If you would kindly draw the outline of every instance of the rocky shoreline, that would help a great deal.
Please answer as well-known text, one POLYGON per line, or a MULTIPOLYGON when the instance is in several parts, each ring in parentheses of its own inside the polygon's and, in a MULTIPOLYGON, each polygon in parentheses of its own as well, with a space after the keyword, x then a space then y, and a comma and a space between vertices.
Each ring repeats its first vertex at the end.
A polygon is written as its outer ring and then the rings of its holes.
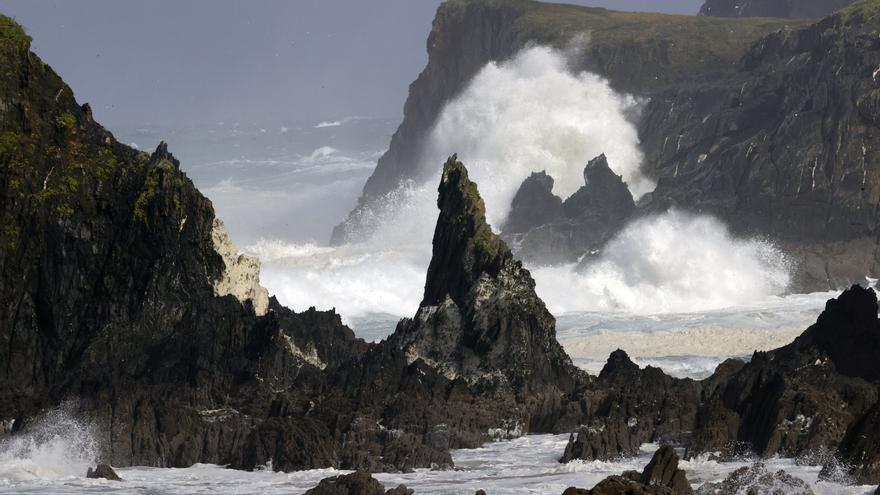
MULTIPOLYGON (((261 290, 250 260, 235 257, 221 237, 212 204, 194 187, 163 143, 151 155, 126 147, 93 120, 88 105, 78 105, 69 87, 29 49, 29 39, 12 20, 0 16, 0 244, 0 422, 12 424, 5 436, 25 435, 42 410, 62 404, 95 425, 100 448, 99 461, 110 465, 180 467, 206 462, 248 470, 267 465, 283 471, 328 467, 372 472, 454 467, 450 451, 531 433, 574 433, 561 461, 630 456, 646 441, 683 447, 687 457, 717 451, 722 459, 747 451, 762 456, 783 455, 825 467, 826 474, 861 483, 880 483, 879 323, 876 292, 855 285, 830 302, 816 323, 788 346, 741 361, 727 360, 706 380, 677 379, 653 367, 640 368, 622 351, 614 352, 597 378, 575 367, 556 339, 555 320, 536 293, 533 277, 487 223, 479 190, 455 155, 446 161, 438 189, 438 215, 423 299, 413 318, 401 320, 392 336, 375 345, 359 340, 334 311, 291 312, 261 290)), ((644 473, 616 478, 588 493, 680 493, 684 486, 671 448, 662 448, 644 473)), ((620 188, 599 160, 587 168, 588 187, 620 188)), ((327 493, 348 482, 336 481, 313 493, 327 493)))

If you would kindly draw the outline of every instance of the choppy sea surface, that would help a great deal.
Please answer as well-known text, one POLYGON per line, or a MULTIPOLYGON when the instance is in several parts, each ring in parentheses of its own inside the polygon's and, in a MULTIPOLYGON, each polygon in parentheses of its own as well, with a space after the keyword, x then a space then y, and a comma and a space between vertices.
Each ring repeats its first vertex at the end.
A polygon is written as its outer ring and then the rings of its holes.
MULTIPOLYGON (((407 228, 390 225, 379 240, 335 247, 327 245, 331 230, 350 211, 397 124, 395 119, 341 117, 320 122, 226 123, 175 129, 156 126, 116 130, 117 137, 149 152, 163 139, 202 192, 209 197, 241 249, 262 258, 262 283, 285 304, 297 310, 335 308, 360 337, 375 342, 390 334, 401 317, 412 316, 418 307, 430 252, 430 234, 437 212, 417 211, 419 217, 388 216, 407 228)), ((631 228, 619 242, 620 249, 586 272, 574 272, 571 267, 529 267, 537 280, 537 291, 557 318, 557 337, 578 365, 596 374, 612 351, 623 347, 638 364, 656 366, 675 376, 707 377, 721 361, 786 344, 813 322, 833 293, 774 295, 786 271, 765 240, 735 240, 718 223, 679 216, 631 228), (680 243, 696 237, 702 238, 691 252, 682 251, 680 243), (635 267, 644 280, 631 284, 627 267, 635 267), (771 280, 766 281, 762 270, 772 261, 771 280)), ((0 444, 0 493, 236 494, 255 493, 300 494, 337 470, 314 470, 294 473, 244 472, 200 464, 186 469, 119 468, 123 483, 84 479, 85 470, 95 459, 88 428, 69 418, 60 418, 43 436, 0 444)), ((655 446, 645 445, 639 458, 616 462, 579 462, 558 464, 568 436, 534 435, 453 453, 456 470, 375 475, 388 488, 402 482, 420 494, 471 494, 481 488, 492 494, 561 493, 568 485, 589 488, 606 476, 645 467, 655 446)), ((767 460, 770 470, 782 469, 810 483, 816 493, 871 494, 874 487, 858 487, 818 481, 818 468, 795 465, 791 460, 767 460)), ((683 462, 693 485, 718 480, 749 461, 722 464, 704 459, 683 462)), ((430 195, 437 188, 432 184, 409 193, 430 195)), ((431 197, 419 201, 431 207, 431 197)))
MULTIPOLYGON (((573 462, 561 465, 558 461, 567 441, 567 435, 532 435, 513 440, 486 444, 483 448, 453 451, 456 469, 443 471, 422 469, 406 474, 374 474, 388 489, 402 483, 415 490, 416 494, 472 494, 480 488, 492 494, 560 494, 569 486, 590 488, 607 476, 618 475, 627 470, 642 470, 658 446, 653 444, 643 445, 639 457, 617 462, 573 462)), ((50 467, 31 464, 11 465, 0 456, 0 492, 21 494, 72 494, 95 493, 138 494, 265 494, 290 495, 303 493, 324 478, 348 472, 328 469, 283 473, 269 471, 243 472, 212 465, 197 465, 182 469, 154 468, 121 468, 116 471, 124 481, 120 482, 86 479, 81 472, 85 466, 62 464, 50 467)), ((796 466, 791 460, 772 459, 764 461, 769 471, 774 472, 781 469, 807 482, 816 494, 870 494, 876 486, 849 486, 818 480, 819 467, 796 466)), ((725 463, 697 459, 680 463, 693 487, 721 480, 734 470, 750 464, 750 460, 725 463)))

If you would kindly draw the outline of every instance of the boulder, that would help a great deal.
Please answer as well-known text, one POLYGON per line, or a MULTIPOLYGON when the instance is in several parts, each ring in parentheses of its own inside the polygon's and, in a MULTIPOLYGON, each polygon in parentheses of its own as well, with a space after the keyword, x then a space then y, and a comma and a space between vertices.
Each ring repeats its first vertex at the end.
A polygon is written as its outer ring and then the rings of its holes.
POLYGON ((697 489, 697 495, 726 495, 749 494, 785 495, 812 495, 813 491, 805 481, 790 475, 782 470, 772 473, 768 471, 763 463, 755 463, 750 466, 737 469, 721 482, 715 483, 705 483, 697 489))
POLYGON ((94 470, 92 468, 88 468, 86 475, 86 478, 95 479, 105 479, 115 481, 123 481, 108 464, 98 464, 94 470))
POLYGON ((356 471, 350 474, 334 476, 322 479, 317 486, 306 491, 306 495, 385 495, 385 490, 383 485, 372 477, 369 473, 362 471, 356 471))
POLYGON ((656 452, 647 466, 641 473, 635 472, 626 472, 619 476, 612 476, 605 479, 589 490, 571 487, 564 491, 562 495, 693 495, 693 491, 687 479, 684 471, 678 468, 678 457, 674 449, 668 446, 663 446, 656 452))
POLYGON ((507 221, 502 229, 506 233, 525 233, 533 228, 541 226, 558 219, 562 213, 562 199, 552 193, 554 179, 544 171, 533 173, 523 181, 513 199, 507 221))

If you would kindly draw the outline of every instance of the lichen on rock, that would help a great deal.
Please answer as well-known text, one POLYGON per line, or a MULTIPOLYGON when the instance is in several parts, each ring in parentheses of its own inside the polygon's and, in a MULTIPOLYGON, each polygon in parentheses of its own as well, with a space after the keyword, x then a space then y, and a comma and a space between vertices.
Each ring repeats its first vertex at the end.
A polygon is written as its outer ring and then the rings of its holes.
POLYGON ((268 309, 269 297, 268 290, 260 285, 259 277, 260 267, 260 262, 258 258, 243 254, 239 254, 237 248, 232 240, 223 223, 219 218, 215 218, 212 230, 212 238, 215 249, 224 261, 225 269, 213 283, 215 295, 220 296, 231 295, 243 303, 250 299, 257 315, 265 315, 268 309))

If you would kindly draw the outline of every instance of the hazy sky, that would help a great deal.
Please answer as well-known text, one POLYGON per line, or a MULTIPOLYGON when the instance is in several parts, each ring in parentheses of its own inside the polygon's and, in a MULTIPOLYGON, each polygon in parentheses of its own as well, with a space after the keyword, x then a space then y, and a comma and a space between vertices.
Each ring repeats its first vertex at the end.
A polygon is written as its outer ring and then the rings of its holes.
MULTIPOLYGON (((167 123, 173 126, 225 121, 240 122, 335 119, 355 115, 400 117, 408 86, 426 63, 425 41, 439 0, 265 0, 248 2, 229 0, 2 0, 0 11, 17 19, 34 39, 33 49, 72 86, 79 102, 90 102, 97 119, 109 127, 167 123)), ((626 10, 661 11, 673 13, 696 13, 702 0, 583 0, 568 2, 626 10)))

